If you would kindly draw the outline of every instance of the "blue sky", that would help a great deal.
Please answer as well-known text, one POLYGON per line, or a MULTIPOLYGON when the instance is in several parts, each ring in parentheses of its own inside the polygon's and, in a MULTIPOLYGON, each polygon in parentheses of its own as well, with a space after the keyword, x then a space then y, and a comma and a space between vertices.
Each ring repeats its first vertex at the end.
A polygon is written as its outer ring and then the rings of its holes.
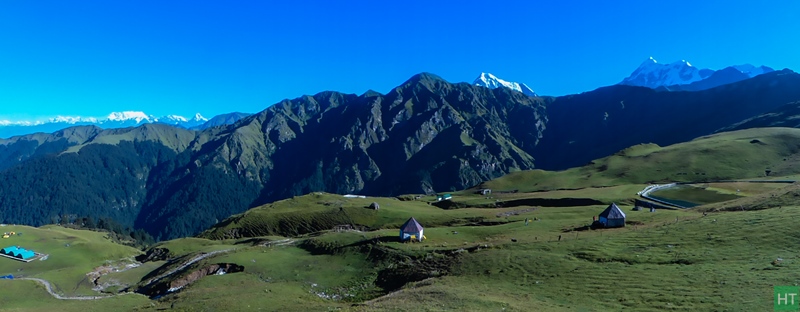
POLYGON ((138 110, 154 115, 202 113, 208 117, 230 111, 257 112, 283 99, 330 90, 360 94, 369 89, 386 92, 418 72, 432 72, 451 82, 472 81, 482 72, 490 72, 506 80, 524 82, 543 95, 560 95, 582 92, 619 82, 649 56, 666 63, 686 59, 696 66, 717 69, 743 63, 800 70, 800 1, 770 1, 766 4, 750 1, 500 1, 327 1, 35 1, 0 1, 0 119, 31 120, 59 115, 104 116, 113 111, 138 110))

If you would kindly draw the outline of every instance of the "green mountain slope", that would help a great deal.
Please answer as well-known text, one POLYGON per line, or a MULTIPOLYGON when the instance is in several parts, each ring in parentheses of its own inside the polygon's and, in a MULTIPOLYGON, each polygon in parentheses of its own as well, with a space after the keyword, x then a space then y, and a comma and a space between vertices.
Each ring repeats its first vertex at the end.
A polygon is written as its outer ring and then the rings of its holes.
POLYGON ((0 171, 4 170, 29 159, 60 152, 71 146, 81 144, 86 142, 102 131, 100 128, 91 126, 84 126, 82 127, 73 127, 64 129, 51 134, 37 133, 29 135, 13 137, 8 139, 0 139, 0 171))
MULTIPOLYGON (((58 216, 92 213, 97 216, 111 216, 126 225, 142 228, 162 239, 192 235, 224 218, 258 204, 316 191, 347 193, 393 194, 465 188, 512 171, 533 168, 534 160, 531 154, 544 130, 546 99, 529 97, 507 89, 490 89, 463 84, 451 84, 433 75, 421 73, 385 95, 370 92, 360 96, 329 91, 284 101, 232 125, 196 132, 158 125, 99 131, 91 137, 73 136, 45 157, 34 159, 0 172, 8 183, 1 189, 6 198, 0 205, 7 208, 3 217, 8 222, 39 224, 50 222, 58 216), (47 183, 37 183, 37 179, 47 176, 47 183)), ((31 136, 8 146, 21 146, 35 137, 31 136)), ((33 155, 36 149, 28 146, 27 153, 33 155)), ((49 141, 59 140, 55 133, 49 141)))
POLYGON ((744 120, 723 128, 717 130, 716 132, 720 132, 736 130, 759 127, 800 127, 800 101, 796 101, 779 107, 773 110, 744 120))
POLYGON ((517 172, 483 183, 481 187, 503 190, 517 189, 523 191, 549 190, 648 183, 706 181, 733 179, 765 178, 768 169, 771 176, 786 176, 800 173, 800 129, 788 128, 756 128, 703 136, 688 142, 662 147, 652 144, 643 144, 624 149, 610 156, 595 160, 585 166, 559 171, 534 170, 517 172))
MULTIPOLYGON (((387 196, 462 190, 511 173, 506 179, 526 181, 527 173, 516 179, 513 173, 538 168, 562 168, 583 164, 637 144, 650 143, 665 145, 689 140, 800 98, 800 74, 785 70, 699 92, 660 92, 645 88, 614 86, 574 95, 559 97, 529 97, 506 88, 491 89, 465 84, 451 84, 431 74, 418 74, 386 94, 370 92, 360 95, 324 92, 281 102, 229 125, 193 131, 158 125, 102 131, 92 127, 75 127, 52 135, 37 134, 0 141, 0 159, 8 161, 0 167, 2 220, 12 223, 44 224, 60 217, 90 215, 115 218, 124 225, 144 229, 160 240, 196 234, 229 216, 269 202, 314 192, 347 193, 387 196)), ((558 176, 559 183, 523 184, 514 188, 537 188, 597 185, 630 181, 638 183, 669 180, 754 176, 757 172, 793 172, 794 168, 757 158, 756 143, 740 157, 728 164, 705 161, 714 157, 728 158, 725 147, 687 151, 681 157, 656 154, 625 163, 634 168, 617 168, 613 157, 585 168, 572 169, 571 174, 558 176), (681 163, 680 171, 638 170, 657 161, 663 166, 681 163)), ((789 159, 794 147, 787 141, 786 149, 773 153, 789 159)), ((626 153, 650 147, 636 147, 626 153)), ((773 148, 766 139, 766 149, 773 148)))
POLYGON ((329 92, 281 102, 260 113, 241 120, 234 127, 214 128, 200 134, 191 154, 174 163, 172 174, 157 182, 159 190, 169 190, 153 197, 152 210, 144 211, 137 223, 166 237, 192 233, 158 230, 159 226, 187 225, 194 232, 214 224, 217 218, 198 218, 205 211, 224 211, 233 214, 258 204, 316 191, 343 193, 392 194, 465 188, 512 171, 534 167, 530 154, 543 130, 543 123, 529 123, 543 118, 543 100, 502 89, 492 90, 464 84, 452 85, 430 74, 420 74, 386 95, 368 93, 360 96, 329 92))
POLYGON ((794 87, 800 84, 800 75, 790 70, 781 70, 734 83, 696 92, 677 92, 657 91, 647 88, 616 85, 574 95, 558 97, 547 107, 548 125, 542 139, 533 154, 538 168, 553 170, 560 170, 583 165, 592 160, 610 155, 617 151, 637 144, 652 143, 664 146, 688 141, 741 121, 770 111, 788 103, 800 100, 800 89, 794 87))

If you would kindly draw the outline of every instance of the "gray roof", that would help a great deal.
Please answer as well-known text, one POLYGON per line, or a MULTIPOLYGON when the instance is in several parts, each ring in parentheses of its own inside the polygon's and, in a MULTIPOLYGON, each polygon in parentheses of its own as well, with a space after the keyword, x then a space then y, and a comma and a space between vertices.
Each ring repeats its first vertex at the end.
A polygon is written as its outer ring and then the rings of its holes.
POLYGON ((613 203, 607 207, 604 211, 599 214, 599 217, 603 217, 607 219, 624 219, 626 216, 622 210, 614 203, 613 203))
POLYGON ((423 230, 423 227, 412 217, 401 226, 401 231, 408 233, 415 233, 419 232, 423 230))

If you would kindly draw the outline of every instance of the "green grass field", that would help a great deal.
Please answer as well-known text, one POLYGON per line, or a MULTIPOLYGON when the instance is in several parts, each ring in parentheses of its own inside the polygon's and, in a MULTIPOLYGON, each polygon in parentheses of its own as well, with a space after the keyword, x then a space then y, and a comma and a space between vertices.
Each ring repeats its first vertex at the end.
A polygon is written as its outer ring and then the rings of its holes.
POLYGON ((690 185, 680 185, 678 186, 649 193, 652 197, 679 203, 690 207, 705 204, 720 202, 737 199, 743 197, 743 196, 726 192, 718 192, 712 189, 697 187, 690 185))
POLYGON ((95 294, 87 278, 86 274, 95 268, 105 264, 136 256, 142 252, 133 248, 117 244, 105 238, 105 234, 100 232, 76 230, 55 226, 47 226, 40 228, 8 225, 10 226, 0 227, 0 231, 5 232, 15 231, 19 234, 0 241, 3 247, 15 245, 48 255, 46 260, 37 260, 27 263, 5 258, 0 258, 0 274, 41 278, 50 281, 59 293, 66 295, 90 295, 95 294))
POLYGON ((0 280, 0 301, 3 305, 1 309, 4 311, 38 311, 44 312, 59 311, 73 311, 77 312, 100 311, 127 311, 152 308, 156 304, 144 296, 132 294, 97 300, 60 300, 54 298, 46 292, 44 286, 33 281, 20 281, 0 280))
MULTIPOLYGON (((109 273, 98 280, 102 283, 135 284, 154 272, 162 273, 204 253, 230 250, 201 260, 171 278, 189 278, 193 282, 176 293, 154 300, 132 294, 90 301, 57 301, 35 282, 0 280, 0 302, 7 311, 92 311, 127 310, 228 311, 608 311, 770 311, 774 285, 800 285, 799 231, 794 217, 800 214, 800 184, 700 182, 687 187, 665 190, 660 195, 708 205, 682 210, 632 211, 632 202, 649 182, 718 179, 796 179, 793 141, 800 138, 800 129, 755 129, 711 136, 672 146, 638 145, 584 167, 559 172, 531 171, 513 173, 482 185, 496 191, 488 196, 474 194, 474 189, 453 193, 453 201, 461 206, 444 209, 433 205, 432 195, 414 201, 394 198, 345 198, 336 194, 314 193, 268 204, 232 217, 196 237, 162 242, 152 247, 168 249, 172 260, 147 263, 129 271, 109 273), (627 226, 614 229, 591 229, 586 226, 611 202, 616 202, 627 215, 627 226), (413 215, 425 228, 426 240, 420 243, 398 242, 398 227, 413 215), (520 203, 536 199, 589 199, 595 202, 569 207, 524 205, 491 209, 497 203, 520 203), (223 263, 244 266, 244 272, 205 276, 204 268, 223 263), (364 231, 335 232, 331 229, 340 224, 354 224, 364 231), (379 210, 367 208, 373 201, 381 205, 379 210), (267 242, 281 242, 274 246, 263 246, 267 242), (764 168, 774 173, 765 178, 764 168), (500 190, 519 190, 504 195, 500 190)), ((24 233, 1 241, 49 254, 48 260, 25 263, 0 258, 0 274, 24 275, 50 280, 62 294, 96 295, 86 280, 86 274, 102 264, 121 263, 142 252, 105 240, 103 233, 51 227, 36 228, 6 226, 4 230, 24 233)))
MULTIPOLYGON (((26 296, 0 295, 12 310, 43 310, 56 306, 64 310, 100 310, 111 306, 123 309, 154 310, 170 307, 180 310, 224 310, 233 307, 242 310, 326 311, 331 310, 397 311, 486 310, 527 311, 531 310, 578 311, 618 310, 628 308, 639 310, 736 310, 741 309, 762 310, 771 303, 771 283, 793 285, 798 277, 788 273, 800 264, 791 240, 798 238, 791 216, 800 212, 798 207, 739 212, 718 212, 705 216, 694 210, 631 211, 631 205, 621 205, 632 225, 619 229, 569 231, 588 224, 605 206, 568 207, 544 207, 506 218, 496 225, 466 225, 426 227, 426 242, 410 244, 393 241, 398 231, 390 229, 371 232, 328 232, 312 237, 302 237, 293 245, 266 247, 200 239, 178 240, 159 244, 163 248, 174 248, 178 254, 194 252, 195 248, 209 251, 237 247, 235 251, 204 260, 198 266, 216 263, 235 263, 245 266, 245 272, 201 278, 174 296, 153 301, 136 294, 85 302, 66 301, 62 304, 48 295, 42 287, 27 281, 4 281, 36 295, 26 296), (378 246, 407 255, 429 254, 480 245, 489 247, 451 258, 451 273, 432 279, 411 283, 397 293, 384 297, 385 292, 372 283, 383 264, 372 261, 366 252, 350 249, 324 254, 315 254, 298 246, 304 239, 313 239, 337 248, 354 245, 377 238, 385 238, 378 246), (345 299, 325 299, 323 294, 340 296, 345 299), (777 258, 784 259, 779 265, 770 264, 777 258), (524 224, 524 218, 540 220, 524 224)), ((135 280, 147 272, 135 270, 109 275, 101 280, 117 278, 135 280)))

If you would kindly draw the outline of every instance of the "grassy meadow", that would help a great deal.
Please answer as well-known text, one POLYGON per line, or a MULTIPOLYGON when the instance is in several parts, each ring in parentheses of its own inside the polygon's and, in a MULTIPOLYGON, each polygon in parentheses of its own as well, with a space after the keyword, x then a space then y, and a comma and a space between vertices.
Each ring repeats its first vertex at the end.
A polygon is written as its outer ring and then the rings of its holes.
MULTIPOLYGON (((45 292, 44 287, 31 281, 1 281, 0 301, 4 310, 125 311, 535 311, 763 311, 772 309, 773 285, 800 285, 800 233, 794 219, 800 214, 800 184, 732 182, 721 183, 714 180, 794 179, 799 176, 794 140, 800 139, 800 129, 756 129, 719 134, 672 146, 637 145, 583 167, 557 172, 534 170, 514 173, 453 194, 452 202, 439 203, 430 195, 416 199, 413 194, 396 198, 346 198, 337 194, 313 193, 267 204, 231 217, 195 237, 164 241, 151 247, 168 249, 169 259, 148 262, 128 271, 108 273, 97 280, 102 283, 135 284, 179 267, 191 260, 212 252, 226 251, 200 260, 168 278, 168 282, 188 279, 189 285, 156 300, 130 293, 93 301, 57 300, 45 292), (695 183, 654 193, 658 195, 702 205, 691 209, 658 209, 654 212, 633 210, 632 203, 647 184, 687 180, 695 183), (591 229, 588 224, 613 201, 628 215, 625 228, 591 229), (398 242, 398 228, 413 215, 422 225, 427 239, 419 244, 398 242), (215 275, 209 268, 230 263, 244 267, 242 272, 215 275), (336 225, 355 224, 355 230, 335 231, 336 225), (493 189, 491 196, 474 193, 481 186, 493 189), (381 209, 369 208, 374 201, 381 209)), ((24 233, 2 241, 48 254, 48 260, 26 263, 0 258, 0 273, 42 278, 51 281, 61 294, 96 295, 85 275, 100 265, 124 261, 143 252, 105 240, 103 233, 48 226, 40 228, 6 226, 3 230, 24 233)))
POLYGON ((6 258, 0 258, 0 274, 4 275, 11 274, 18 276, 41 278, 50 281, 57 292, 68 296, 77 295, 93 295, 97 293, 92 290, 93 285, 89 282, 86 274, 90 272, 95 268, 105 264, 128 260, 142 252, 130 247, 117 244, 107 239, 104 233, 91 231, 77 230, 55 226, 47 226, 38 228, 16 225, 8 225, 0 228, 1 232, 9 232, 13 231, 20 235, 14 235, 9 238, 0 240, 4 247, 15 245, 47 255, 46 260, 35 260, 28 263, 6 258))

